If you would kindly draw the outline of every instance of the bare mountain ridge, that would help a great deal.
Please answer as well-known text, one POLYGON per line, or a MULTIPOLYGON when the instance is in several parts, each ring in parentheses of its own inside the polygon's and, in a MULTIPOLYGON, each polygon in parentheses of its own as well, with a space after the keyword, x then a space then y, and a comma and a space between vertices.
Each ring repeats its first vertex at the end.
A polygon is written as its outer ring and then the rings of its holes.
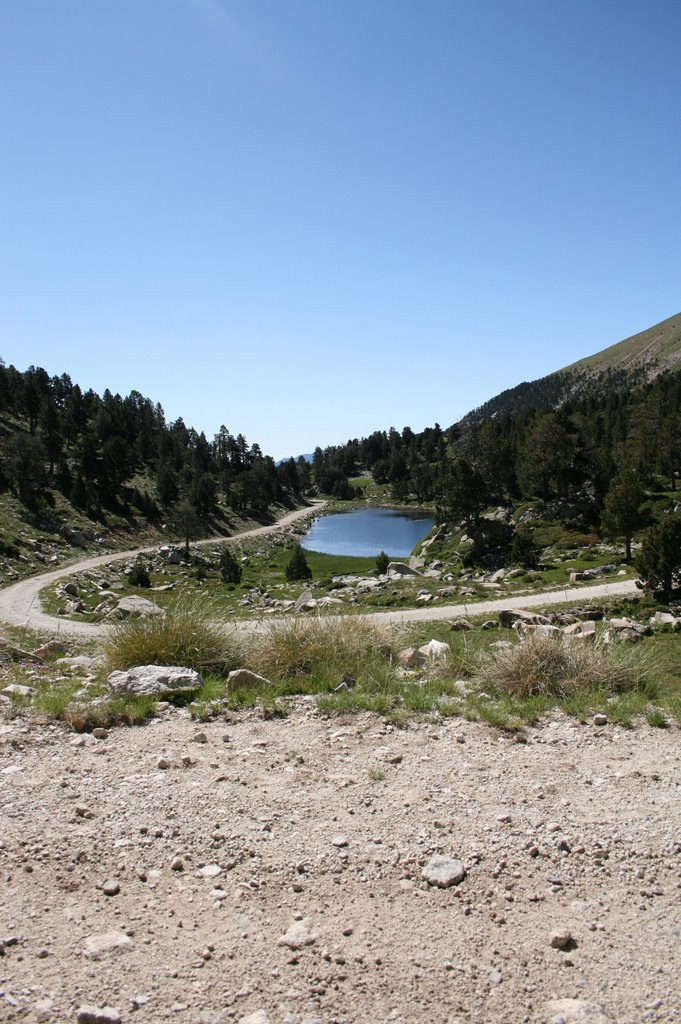
POLYGON ((533 408, 557 408, 568 400, 630 388, 646 382, 665 372, 674 372, 681 369, 681 312, 648 329, 534 381, 521 383, 502 392, 465 416, 462 422, 478 422, 484 418, 519 414, 533 408))

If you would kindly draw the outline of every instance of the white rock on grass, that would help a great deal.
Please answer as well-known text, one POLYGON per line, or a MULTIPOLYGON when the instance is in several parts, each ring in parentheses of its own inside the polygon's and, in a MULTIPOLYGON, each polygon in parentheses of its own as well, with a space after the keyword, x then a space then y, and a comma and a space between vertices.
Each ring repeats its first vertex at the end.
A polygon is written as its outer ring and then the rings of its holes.
POLYGON ((428 658, 431 662, 438 661, 446 661, 451 649, 449 644, 431 638, 431 641, 419 648, 419 653, 428 658))
POLYGON ((245 668, 240 668, 230 672, 227 679, 227 686, 229 690, 233 689, 239 686, 256 686, 261 687, 270 685, 269 680, 245 668))
POLYGON ((199 673, 189 668, 174 666, 145 665, 133 668, 126 671, 114 671, 108 677, 107 684, 112 693, 121 696, 162 696, 178 693, 190 692, 199 689, 204 683, 199 673))
POLYGON ((466 876, 466 872, 463 863, 458 859, 436 854, 431 859, 422 871, 422 878, 429 884, 441 888, 448 888, 463 881, 466 876))
POLYGON ((111 614, 112 617, 126 618, 131 617, 160 617, 165 616, 165 611, 153 602, 145 598, 135 595, 131 595, 121 598, 118 602, 116 607, 111 614))

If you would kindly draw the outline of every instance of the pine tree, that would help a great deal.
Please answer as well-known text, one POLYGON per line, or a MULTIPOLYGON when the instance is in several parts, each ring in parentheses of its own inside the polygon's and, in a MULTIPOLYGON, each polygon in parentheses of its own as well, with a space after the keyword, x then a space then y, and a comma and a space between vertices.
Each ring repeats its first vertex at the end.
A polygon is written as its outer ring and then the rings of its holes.
POLYGON ((293 550, 291 558, 286 568, 286 577, 288 581, 306 580, 312 578, 312 572, 308 564, 303 551, 299 544, 296 544, 293 550))

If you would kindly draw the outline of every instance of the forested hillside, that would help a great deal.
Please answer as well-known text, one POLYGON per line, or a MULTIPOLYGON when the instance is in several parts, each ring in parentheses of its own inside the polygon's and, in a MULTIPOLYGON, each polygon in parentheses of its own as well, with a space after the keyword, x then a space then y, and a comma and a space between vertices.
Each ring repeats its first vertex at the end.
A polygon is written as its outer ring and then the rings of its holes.
POLYGON ((278 467, 255 443, 249 444, 242 434, 233 435, 224 427, 210 440, 180 420, 167 423, 162 407, 134 390, 125 399, 106 390, 101 397, 92 390, 84 391, 66 374, 51 378, 44 369, 31 367, 24 372, 0 362, 0 493, 12 495, 26 509, 34 512, 59 507, 63 515, 74 509, 96 524, 125 521, 133 524, 169 521, 181 535, 197 534, 230 511, 262 518, 273 503, 291 504, 309 481, 309 469, 304 460, 297 465, 291 460, 278 467))
POLYGON ((444 516, 461 516, 490 504, 505 504, 529 498, 568 498, 586 491, 600 509, 613 479, 623 471, 634 471, 643 483, 674 489, 681 466, 681 371, 662 371, 649 380, 645 366, 626 371, 608 367, 587 394, 564 398, 566 372, 513 389, 444 431, 438 424, 417 434, 410 429, 378 431, 366 438, 349 440, 345 445, 314 452, 313 477, 317 482, 341 475, 351 477, 367 469, 377 483, 389 484, 394 499, 438 503, 444 516))

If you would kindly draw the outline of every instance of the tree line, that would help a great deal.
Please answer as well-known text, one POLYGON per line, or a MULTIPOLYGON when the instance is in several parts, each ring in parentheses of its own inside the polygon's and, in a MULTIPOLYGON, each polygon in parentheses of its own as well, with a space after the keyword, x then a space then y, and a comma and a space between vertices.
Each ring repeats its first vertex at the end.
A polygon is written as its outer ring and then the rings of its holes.
POLYGON ((31 366, 24 373, 0 361, 0 490, 11 490, 29 507, 58 491, 96 521, 109 511, 127 513, 133 506, 147 519, 174 514, 183 522, 184 533, 191 516, 206 518, 217 512, 220 502, 238 512, 262 515, 272 503, 288 503, 310 485, 308 464, 290 460, 279 466, 254 443, 250 445, 242 434, 233 435, 224 425, 211 440, 185 424, 182 418, 167 423, 161 406, 133 390, 126 398, 106 390, 102 396, 91 390, 84 391, 66 374, 51 377, 43 368, 31 366))

